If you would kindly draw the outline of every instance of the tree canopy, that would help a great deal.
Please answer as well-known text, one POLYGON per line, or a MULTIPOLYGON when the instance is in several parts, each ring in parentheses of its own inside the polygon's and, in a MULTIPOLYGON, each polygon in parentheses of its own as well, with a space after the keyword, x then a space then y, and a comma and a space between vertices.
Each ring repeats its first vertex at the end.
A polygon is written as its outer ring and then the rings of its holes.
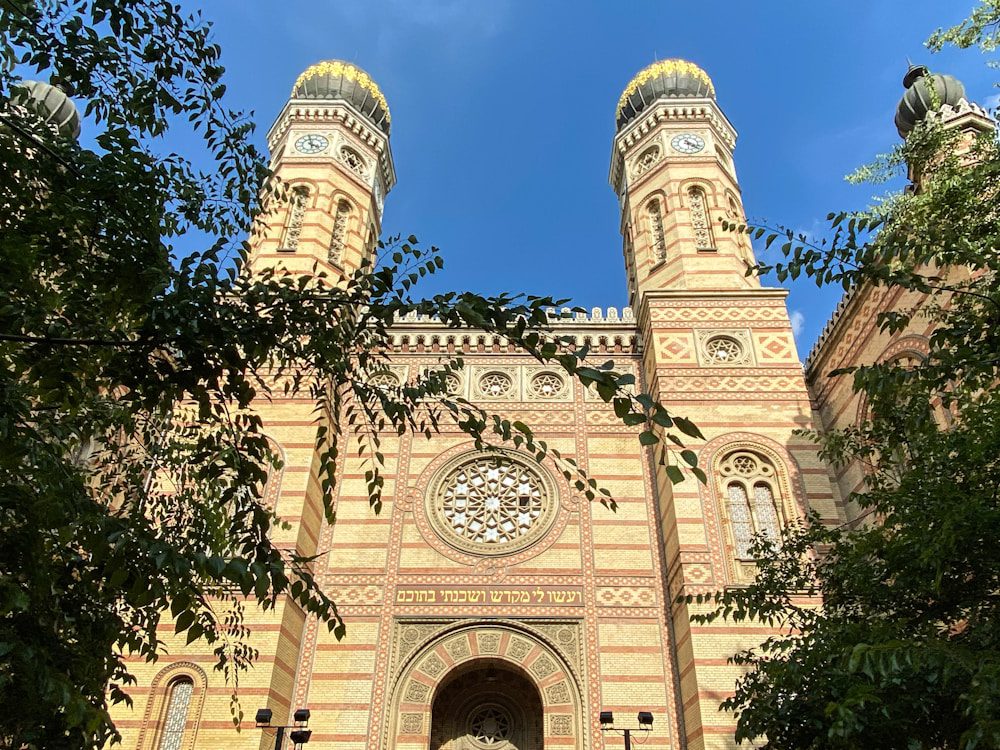
MULTIPOLYGON (((723 708, 737 713, 739 740, 756 740, 775 750, 814 748, 1000 748, 1000 510, 1000 397, 995 386, 1000 375, 1000 220, 1000 162, 995 129, 968 143, 966 135, 941 127, 939 119, 928 117, 896 151, 858 174, 880 180, 908 167, 920 179, 916 187, 863 212, 831 214, 828 238, 815 242, 788 229, 739 228, 779 247, 784 259, 757 269, 775 271, 780 279, 802 275, 849 290, 881 288, 917 293, 924 301, 916 307, 883 310, 877 321, 883 331, 900 332, 916 321, 931 328, 928 357, 920 363, 885 362, 817 376, 848 377, 867 401, 870 416, 856 427, 814 437, 826 459, 839 467, 858 460, 866 469, 866 489, 850 498, 863 510, 858 523, 829 529, 813 516, 791 526, 778 545, 757 540, 758 576, 752 585, 707 597, 714 605, 696 620, 762 621, 784 632, 733 657, 746 671, 723 708)), ((997 48, 1000 3, 986 1, 961 25, 936 32, 928 44, 936 49, 945 44, 997 48)))
POLYGON ((316 445, 326 513, 329 517, 338 459, 348 446, 367 457, 370 501, 377 512, 383 486, 380 436, 409 430, 430 435, 447 419, 482 445, 508 442, 557 465, 583 496, 614 505, 596 483, 522 424, 447 394, 446 375, 463 364, 460 357, 397 389, 378 386, 393 320, 413 312, 435 317, 445 326, 497 333, 537 360, 557 365, 597 392, 648 446, 661 441, 662 458, 702 476, 682 436, 700 436, 695 426, 634 391, 633 377, 616 371, 612 362, 590 365, 586 351, 559 336, 551 310, 565 303, 556 298, 455 292, 421 298, 415 286, 443 266, 438 250, 422 248, 413 237, 379 242, 379 253, 344 284, 334 284, 319 268, 309 277, 243 273, 250 236, 264 211, 288 197, 252 144, 253 119, 226 106, 221 53, 205 20, 166 0, 0 0, 0 334, 0 704, 17 709, 0 712, 0 744, 21 748, 96 747, 117 736, 108 712, 109 702, 126 701, 130 681, 125 655, 153 660, 163 650, 156 628, 168 615, 188 641, 207 640, 232 684, 256 655, 245 639, 244 606, 270 607, 287 596, 342 635, 344 626, 333 601, 316 584, 307 559, 271 544, 270 532, 280 521, 260 497, 270 470, 279 465, 252 404, 282 393, 307 394, 316 403, 316 445), (89 147, 57 130, 21 85, 25 77, 53 81, 83 109, 89 147), (176 128, 190 128, 199 138, 205 154, 173 154, 163 147, 176 128), (202 249, 180 253, 197 240, 202 249))

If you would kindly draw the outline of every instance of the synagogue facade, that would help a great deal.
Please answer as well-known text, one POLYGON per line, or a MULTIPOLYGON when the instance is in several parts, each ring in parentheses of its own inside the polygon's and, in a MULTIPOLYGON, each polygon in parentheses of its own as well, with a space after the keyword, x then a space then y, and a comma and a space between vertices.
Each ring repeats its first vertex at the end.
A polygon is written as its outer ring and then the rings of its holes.
MULTIPOLYGON (((317 557, 315 573, 348 625, 341 641, 287 600, 272 610, 247 612, 259 660, 239 684, 245 719, 238 735, 230 719, 230 694, 210 649, 167 639, 170 651, 154 664, 135 663, 134 709, 115 709, 126 749, 273 748, 275 734, 254 728, 254 710, 269 707, 275 724, 290 723, 295 709, 310 708, 310 747, 337 750, 593 750, 618 747, 622 737, 602 733, 599 712, 613 712, 615 727, 637 727, 637 712, 652 713, 652 728, 632 735, 653 750, 735 747, 732 715, 718 711, 739 673, 727 657, 771 633, 765 626, 691 623, 700 607, 676 602, 678 596, 745 584, 754 573, 747 546, 753 533, 771 535, 811 507, 834 526, 850 520, 842 478, 821 461, 813 444, 795 431, 823 429, 816 392, 832 415, 848 413, 850 394, 831 395, 815 367, 808 385, 789 321, 785 290, 765 287, 745 270, 755 259, 747 236, 722 230, 722 221, 746 222, 734 158, 736 136, 706 72, 688 61, 662 60, 637 73, 621 93, 611 151, 610 183, 618 199, 630 306, 558 320, 557 329, 633 374, 641 389, 699 426, 706 439, 693 445, 709 482, 672 484, 656 458, 594 393, 489 335, 446 329, 432 320, 413 317, 395 324, 387 387, 404 383, 452 354, 462 354, 466 366, 448 382, 452 392, 526 424, 613 493, 617 511, 589 502, 552 467, 519 450, 477 452, 465 434, 446 425, 430 439, 409 434, 385 438, 386 484, 381 514, 370 509, 363 466, 349 457, 340 469, 334 525, 324 521, 315 466, 316 424, 310 399, 277 396, 257 407, 284 463, 268 484, 268 499, 290 528, 274 532, 280 545, 317 557)), ((310 274, 317 263, 333 277, 349 273, 373 252, 381 227, 384 199, 395 184, 388 103, 373 79, 352 64, 327 60, 304 71, 268 136, 273 168, 292 189, 289 205, 253 243, 249 267, 310 274)), ((825 339, 840 345, 861 335, 843 315, 825 339)))

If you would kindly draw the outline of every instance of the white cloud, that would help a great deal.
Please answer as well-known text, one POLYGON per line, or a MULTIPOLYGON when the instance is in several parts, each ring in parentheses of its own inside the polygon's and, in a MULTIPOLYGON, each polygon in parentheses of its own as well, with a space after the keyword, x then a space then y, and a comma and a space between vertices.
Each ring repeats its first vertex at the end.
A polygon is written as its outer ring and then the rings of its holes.
POLYGON ((805 321, 805 316, 800 310, 792 310, 790 313, 790 321, 793 334, 797 337, 800 335, 803 329, 805 321))
POLYGON ((991 96, 986 98, 984 102, 984 106, 991 111, 996 110, 1000 105, 1000 94, 995 94, 991 96))

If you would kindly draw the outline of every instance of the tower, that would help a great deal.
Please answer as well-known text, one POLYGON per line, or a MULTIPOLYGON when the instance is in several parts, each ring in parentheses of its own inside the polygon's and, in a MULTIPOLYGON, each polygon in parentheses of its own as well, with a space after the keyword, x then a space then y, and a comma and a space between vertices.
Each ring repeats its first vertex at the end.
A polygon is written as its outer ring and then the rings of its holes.
POLYGON ((267 136, 272 161, 271 166, 286 191, 268 215, 265 228, 251 242, 251 269, 278 268, 294 273, 308 273, 316 262, 331 276, 349 275, 358 268, 362 258, 372 254, 380 232, 384 199, 395 183, 395 172, 389 143, 390 115, 386 99, 370 75, 352 64, 335 59, 311 65, 297 78, 289 98, 267 136))
POLYGON ((736 132, 716 102, 714 86, 705 71, 688 61, 669 59, 654 63, 637 74, 624 89, 617 107, 616 128, 609 181, 618 195, 630 300, 637 307, 640 297, 649 289, 748 289, 760 286, 755 277, 746 277, 745 270, 754 260, 746 237, 722 229, 722 221, 745 223, 733 158, 736 132))
POLYGON ((659 61, 639 72, 626 86, 618 102, 610 181, 618 196, 629 291, 641 342, 643 390, 698 425, 706 440, 690 442, 709 481, 674 484, 658 455, 650 461, 663 555, 667 569, 669 618, 673 633, 684 746, 692 749, 732 747, 733 717, 718 711, 719 699, 732 689, 737 672, 724 664, 726 656, 771 634, 766 626, 733 629, 724 622, 693 626, 691 616, 707 608, 678 601, 677 596, 705 594, 750 581, 757 570, 749 552, 749 541, 756 532, 777 538, 781 526, 801 517, 809 506, 834 523, 842 518, 827 470, 809 440, 796 434, 797 429, 814 429, 816 421, 796 350, 783 289, 767 289, 745 271, 755 261, 747 236, 724 230, 722 221, 745 222, 733 157, 736 133, 716 101, 715 88, 707 73, 691 62, 671 59, 659 61))

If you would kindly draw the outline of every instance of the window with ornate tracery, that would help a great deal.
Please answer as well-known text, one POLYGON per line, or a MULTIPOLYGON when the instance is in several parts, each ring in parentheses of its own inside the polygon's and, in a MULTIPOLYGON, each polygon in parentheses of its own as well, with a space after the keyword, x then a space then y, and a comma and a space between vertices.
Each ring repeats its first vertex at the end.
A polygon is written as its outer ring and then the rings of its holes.
POLYGON ((301 233, 309 195, 308 189, 303 187, 296 187, 292 191, 288 217, 281 245, 282 249, 292 251, 297 249, 301 233))
POLYGON ((698 250, 715 249, 714 239, 712 233, 707 198, 703 189, 699 187, 691 187, 687 194, 692 226, 695 236, 696 246, 698 250))
POLYGON ((725 510, 731 532, 735 558, 745 560, 751 559, 750 548, 752 538, 758 534, 775 541, 779 540, 783 525, 776 469, 773 463, 760 454, 745 449, 729 453, 721 462, 719 470, 725 504, 725 510))
POLYGON ((366 168, 366 163, 363 157, 355 150, 347 146, 344 146, 340 148, 339 157, 340 161, 351 170, 360 176, 364 176, 366 168))
POLYGON ((348 220, 351 208, 349 203, 345 200, 340 200, 337 205, 334 221, 330 244, 328 250, 328 261, 338 265, 341 263, 343 250, 346 242, 347 228, 348 220))
POLYGON ((157 750, 180 750, 184 737, 194 685, 192 680, 187 677, 180 677, 172 682, 169 689, 169 697, 162 727, 162 731, 157 750))
POLYGON ((648 220, 654 259, 657 261, 662 261, 666 259, 666 248, 663 218, 659 201, 654 199, 647 206, 648 220))

